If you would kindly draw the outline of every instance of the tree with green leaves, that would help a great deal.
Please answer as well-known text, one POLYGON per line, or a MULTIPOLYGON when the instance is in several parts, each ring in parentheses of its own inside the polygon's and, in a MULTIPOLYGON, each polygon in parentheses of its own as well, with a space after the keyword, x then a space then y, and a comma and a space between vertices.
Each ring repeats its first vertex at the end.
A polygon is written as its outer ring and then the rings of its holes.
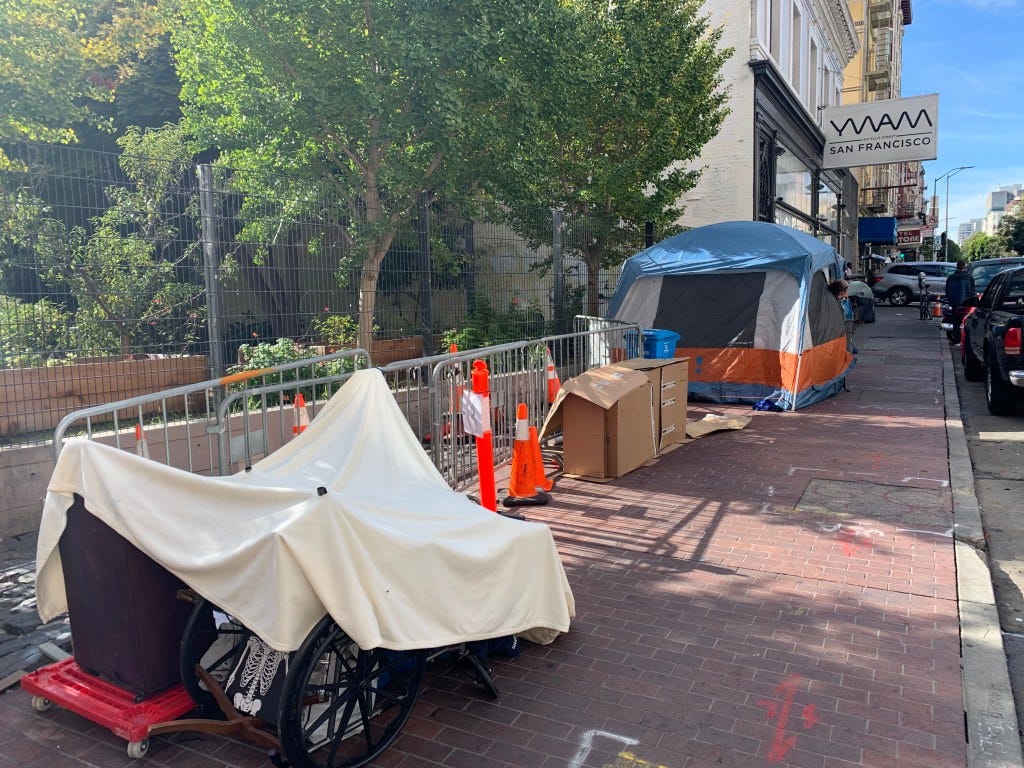
POLYGON ((925 261, 930 261, 937 260, 935 243, 932 237, 925 237, 918 252, 919 259, 925 261))
POLYGON ((182 18, 173 38, 182 85, 183 113, 199 147, 218 149, 222 164, 327 182, 344 204, 336 211, 313 211, 297 193, 283 218, 316 215, 339 237, 320 246, 336 248, 341 266, 350 258, 359 269, 359 342, 368 348, 372 338, 378 274, 394 237, 421 197, 454 192, 469 160, 480 158, 483 137, 491 137, 493 150, 500 154, 517 141, 530 142, 537 112, 529 96, 550 58, 550 29, 559 28, 565 15, 554 0, 442 0, 414 3, 391 0, 329 0, 311 5, 303 0, 182 0, 182 18))
POLYGON ((26 223, 33 229, 24 235, 33 239, 46 284, 63 287, 76 301, 76 342, 81 349, 104 351, 115 348, 125 355, 160 342, 162 352, 170 339, 182 350, 197 339, 204 323, 204 310, 199 302, 203 287, 178 280, 176 271, 194 271, 196 242, 182 244, 177 237, 182 227, 199 216, 194 204, 183 206, 175 200, 182 177, 191 167, 191 160, 181 128, 169 125, 160 131, 131 129, 118 141, 123 151, 119 162, 131 184, 108 187, 109 208, 91 220, 90 225, 69 227, 57 219, 39 216, 26 223))
POLYGON ((1018 204, 1013 213, 1006 215, 1000 223, 998 236, 1008 251, 1014 252, 1018 255, 1024 255, 1024 205, 1018 204))
POLYGON ((720 47, 721 30, 711 28, 697 0, 625 0, 613 3, 595 0, 572 0, 566 3, 575 18, 558 68, 536 84, 540 87, 541 130, 530 138, 531 146, 506 155, 512 163, 494 163, 481 171, 489 189, 502 204, 513 225, 539 243, 551 243, 551 227, 535 214, 539 206, 561 208, 568 228, 563 242, 582 256, 587 268, 587 312, 597 315, 599 270, 616 262, 643 243, 644 222, 651 222, 661 237, 679 230, 681 196, 696 185, 702 171, 698 162, 703 146, 718 133, 727 112, 721 69, 732 52, 720 47))
POLYGON ((95 107, 112 100, 120 82, 131 75, 137 63, 155 43, 163 32, 161 8, 156 0, 5 0, 0 5, 0 139, 25 139, 64 143, 75 141, 75 128, 82 125, 98 125, 107 122, 95 107))
POLYGON ((997 237, 988 235, 980 231, 972 234, 961 244, 961 256, 968 261, 974 261, 980 259, 997 258, 1006 254, 1001 240, 997 237))

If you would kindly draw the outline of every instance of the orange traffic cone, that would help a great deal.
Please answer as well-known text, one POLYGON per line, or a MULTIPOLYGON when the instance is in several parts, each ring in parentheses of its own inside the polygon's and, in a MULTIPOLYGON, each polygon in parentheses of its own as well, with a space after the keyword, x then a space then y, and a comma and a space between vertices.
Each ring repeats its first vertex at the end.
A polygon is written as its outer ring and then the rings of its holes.
POLYGON ((527 405, 521 402, 518 406, 509 490, 509 494, 502 502, 505 507, 545 505, 550 501, 550 495, 544 491, 538 491, 536 485, 533 452, 531 447, 527 405))
POLYGON ((293 434, 297 435, 302 433, 309 426, 309 418, 303 393, 298 393, 295 398, 294 403, 294 419, 293 434))
POLYGON ((136 455, 146 458, 150 458, 148 449, 148 445, 140 422, 135 425, 136 451, 136 455))
POLYGON ((550 491, 553 486, 553 481, 547 478, 544 471, 543 459, 539 443, 539 439, 536 426, 530 425, 528 429, 531 453, 531 462, 535 487, 545 491, 550 491))
POLYGON ((560 381, 549 349, 545 346, 545 357, 547 372, 547 392, 549 404, 553 403, 560 389, 560 381))

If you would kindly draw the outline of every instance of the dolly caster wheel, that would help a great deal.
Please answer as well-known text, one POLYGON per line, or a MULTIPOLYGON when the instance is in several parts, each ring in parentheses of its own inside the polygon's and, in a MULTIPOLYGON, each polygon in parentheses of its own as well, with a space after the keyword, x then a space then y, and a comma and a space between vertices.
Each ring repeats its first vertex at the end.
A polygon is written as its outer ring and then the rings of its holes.
POLYGON ((148 750, 149 743, 148 739, 136 742, 129 742, 127 746, 127 753, 130 758, 137 759, 143 758, 148 750))
POLYGON ((38 712, 46 712, 51 708, 52 702, 48 699, 42 696, 33 696, 32 698, 31 705, 34 710, 38 712))

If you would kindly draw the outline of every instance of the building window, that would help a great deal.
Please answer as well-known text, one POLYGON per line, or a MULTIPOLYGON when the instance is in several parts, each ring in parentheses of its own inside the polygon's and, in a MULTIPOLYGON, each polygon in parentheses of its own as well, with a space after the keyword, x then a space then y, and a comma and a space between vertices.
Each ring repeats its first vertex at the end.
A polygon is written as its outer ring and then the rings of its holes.
POLYGON ((822 226, 832 230, 839 230, 839 218, 838 197, 837 193, 824 184, 820 184, 818 196, 818 220, 822 226))
POLYGON ((776 179, 775 190, 776 198, 790 207, 809 216, 812 214, 812 174, 810 169, 790 152, 786 150, 779 156, 776 165, 776 179))
POLYGON ((776 223, 809 234, 813 234, 812 228, 808 222, 784 210, 779 210, 776 215, 776 223))

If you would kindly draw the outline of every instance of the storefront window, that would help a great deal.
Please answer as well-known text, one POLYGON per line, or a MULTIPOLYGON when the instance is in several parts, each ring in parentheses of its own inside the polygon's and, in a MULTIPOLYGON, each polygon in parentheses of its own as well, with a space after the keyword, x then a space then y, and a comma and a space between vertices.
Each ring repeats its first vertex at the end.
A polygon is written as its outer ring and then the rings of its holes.
POLYGON ((839 217, 838 198, 837 194, 826 185, 822 184, 819 189, 818 218, 822 225, 834 230, 838 230, 839 226, 839 217))
POLYGON ((776 167, 776 197, 790 207, 810 215, 812 211, 812 171, 788 150, 784 150, 777 160, 776 167))
POLYGON ((775 223, 786 226, 809 234, 813 234, 812 229, 809 223, 803 219, 793 214, 782 209, 776 209, 775 223))

